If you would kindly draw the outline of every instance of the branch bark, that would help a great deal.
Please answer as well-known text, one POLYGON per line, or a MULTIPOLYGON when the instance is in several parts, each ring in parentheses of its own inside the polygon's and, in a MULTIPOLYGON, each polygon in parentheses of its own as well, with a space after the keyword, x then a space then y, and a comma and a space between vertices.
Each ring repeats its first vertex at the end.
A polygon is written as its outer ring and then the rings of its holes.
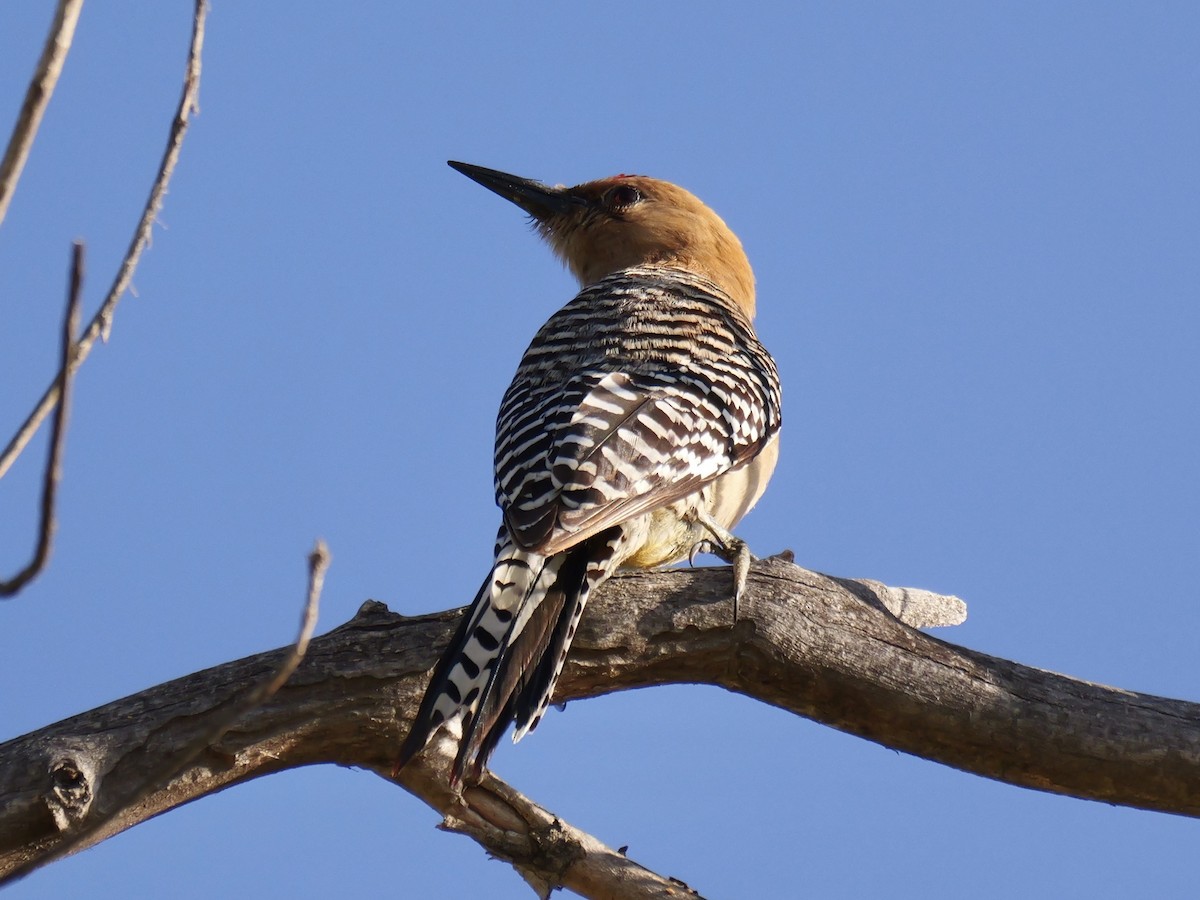
MULTIPOLYGON (((589 605, 557 693, 560 700, 580 699, 624 689, 679 682, 716 684, 888 746, 1010 784, 1147 809, 1200 817, 1200 705, 1099 686, 954 646, 915 631, 886 611, 874 583, 825 577, 776 558, 758 562, 732 628, 727 569, 681 570, 621 576, 604 585, 589 605)), ((436 657, 453 629, 458 611, 405 619, 370 601, 353 620, 312 642, 307 657, 287 685, 247 716, 170 782, 112 820, 87 842, 94 843, 168 809, 237 782, 300 765, 330 763, 367 768, 386 778, 436 657)), ((97 811, 175 748, 186 744, 273 666, 277 650, 199 672, 0 745, 0 876, 35 862, 68 837, 83 798, 97 811)), ((588 866, 618 856, 493 779, 458 800, 443 785, 446 748, 435 742, 429 754, 404 772, 399 783, 444 814, 448 828, 465 827, 484 847, 542 885, 561 885, 589 896, 662 896, 683 886, 631 864, 629 871, 646 882, 635 888, 588 866)))

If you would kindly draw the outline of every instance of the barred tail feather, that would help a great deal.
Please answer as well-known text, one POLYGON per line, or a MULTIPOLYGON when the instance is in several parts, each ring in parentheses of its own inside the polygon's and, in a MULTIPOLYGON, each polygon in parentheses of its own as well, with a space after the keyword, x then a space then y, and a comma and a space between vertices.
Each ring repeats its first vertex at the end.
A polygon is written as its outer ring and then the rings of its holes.
POLYGON ((408 736, 401 746, 396 772, 422 749, 444 723, 456 719, 465 725, 480 704, 504 647, 512 640, 512 633, 521 629, 528 620, 527 602, 538 595, 553 572, 546 558, 517 548, 503 528, 497 540, 495 563, 436 666, 408 736))
POLYGON ((479 777, 507 726, 515 720, 519 728, 515 740, 534 728, 547 708, 590 591, 610 573, 621 529, 615 528, 549 558, 517 548, 505 533, 498 543, 497 560, 436 668, 410 732, 401 748, 397 771, 420 751, 442 724, 457 719, 463 726, 451 781, 479 777))
POLYGON ((578 581, 573 603, 567 603, 561 611, 549 644, 532 671, 526 678, 524 687, 515 699, 514 717, 516 725, 513 737, 515 743, 535 729, 551 702, 555 686, 564 666, 581 617, 592 590, 608 578, 616 568, 622 556, 621 551, 627 541, 627 535, 621 527, 613 527, 586 541, 577 548, 585 565, 578 581))

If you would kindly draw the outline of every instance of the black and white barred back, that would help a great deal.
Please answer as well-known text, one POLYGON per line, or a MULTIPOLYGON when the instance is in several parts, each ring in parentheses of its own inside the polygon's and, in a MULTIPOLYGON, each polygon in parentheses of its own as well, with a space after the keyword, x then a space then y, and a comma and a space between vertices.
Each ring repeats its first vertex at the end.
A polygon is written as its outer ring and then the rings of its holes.
POLYGON ((774 362, 758 340, 748 319, 718 285, 677 267, 643 266, 620 271, 590 285, 550 318, 533 339, 499 408, 495 457, 496 495, 504 515, 493 568, 437 668, 400 757, 402 766, 444 722, 456 722, 463 728, 453 775, 479 774, 508 723, 517 722, 516 740, 535 727, 551 697, 589 593, 648 540, 644 515, 695 493, 718 477, 751 461, 780 427, 780 386, 774 362))

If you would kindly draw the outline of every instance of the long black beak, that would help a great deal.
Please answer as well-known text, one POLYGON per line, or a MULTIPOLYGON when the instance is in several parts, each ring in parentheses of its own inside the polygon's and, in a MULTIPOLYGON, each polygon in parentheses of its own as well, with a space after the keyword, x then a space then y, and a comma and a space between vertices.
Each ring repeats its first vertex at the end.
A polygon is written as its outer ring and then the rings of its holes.
POLYGON ((536 219, 540 221, 566 213, 582 204, 582 200, 572 195, 567 188, 548 186, 542 183, 483 167, 450 160, 449 166, 485 187, 517 205, 536 219))

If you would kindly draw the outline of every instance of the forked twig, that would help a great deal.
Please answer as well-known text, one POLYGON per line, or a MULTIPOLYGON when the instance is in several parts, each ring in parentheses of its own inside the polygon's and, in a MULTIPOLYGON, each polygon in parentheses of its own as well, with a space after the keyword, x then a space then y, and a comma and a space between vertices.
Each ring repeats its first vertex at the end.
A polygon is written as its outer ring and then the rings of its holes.
MULTIPOLYGON (((129 247, 106 298, 80 338, 72 364, 73 371, 83 364, 97 339, 107 339, 117 303, 128 287, 145 248, 178 159, 191 114, 197 110, 201 68, 201 55, 207 11, 207 0, 196 0, 192 34, 181 97, 171 128, 165 152, 141 218, 129 247)), ((0 455, 0 479, 5 474, 26 446, 60 398, 57 377, 0 455)))

